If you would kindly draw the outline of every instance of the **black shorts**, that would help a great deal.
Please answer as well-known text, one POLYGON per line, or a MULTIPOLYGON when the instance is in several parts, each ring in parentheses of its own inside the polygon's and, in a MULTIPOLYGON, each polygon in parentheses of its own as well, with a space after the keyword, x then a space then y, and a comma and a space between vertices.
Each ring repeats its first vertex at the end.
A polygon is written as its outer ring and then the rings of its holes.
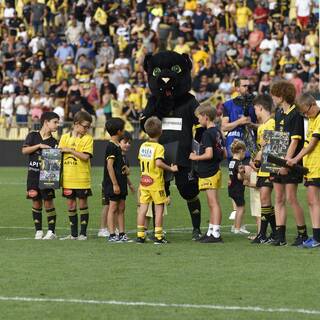
MULTIPOLYGON (((127 187, 125 186, 120 185, 120 194, 114 194, 112 185, 108 186, 107 185, 104 189, 104 199, 109 202, 110 201, 116 201, 125 200, 127 195, 127 187)), ((110 203, 105 203, 108 204, 110 203)))
POLYGON ((51 200, 55 198, 55 193, 54 189, 42 189, 42 190, 37 187, 27 187, 27 193, 26 197, 27 199, 36 200, 51 200))
POLYGON ((305 181, 304 186, 308 187, 309 186, 315 186, 320 188, 320 178, 305 178, 305 181))
POLYGON ((241 190, 230 190, 229 188, 228 193, 229 197, 234 200, 234 201, 238 207, 243 206, 245 206, 245 201, 244 192, 241 190))
POLYGON ((256 187, 258 188, 265 187, 273 188, 273 184, 269 177, 257 177, 256 187))
POLYGON ((291 171, 289 174, 285 175, 273 175, 271 179, 271 180, 273 183, 286 184, 298 184, 303 182, 303 175, 301 175, 291 171))
POLYGON ((63 188, 63 194, 62 192, 63 197, 67 198, 68 199, 74 199, 78 198, 80 199, 84 199, 90 196, 92 196, 92 192, 91 189, 73 189, 63 188))

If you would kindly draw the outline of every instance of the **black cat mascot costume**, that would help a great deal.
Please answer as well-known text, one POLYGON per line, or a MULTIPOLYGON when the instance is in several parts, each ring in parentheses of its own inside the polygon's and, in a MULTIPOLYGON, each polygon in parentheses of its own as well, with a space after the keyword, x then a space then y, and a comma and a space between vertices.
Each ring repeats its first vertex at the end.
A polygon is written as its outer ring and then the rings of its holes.
MULTIPOLYGON (((175 182, 180 194, 187 202, 188 208, 191 216, 193 228, 193 239, 198 240, 200 236, 201 208, 198 196, 199 191, 198 186, 198 181, 190 174, 191 170, 191 163, 189 156, 191 149, 193 137, 193 126, 199 123, 194 113, 199 104, 193 95, 189 93, 191 86, 191 75, 192 63, 188 55, 182 53, 182 55, 172 51, 165 51, 152 55, 146 55, 144 62, 144 68, 147 73, 149 86, 152 94, 149 99, 141 119, 141 126, 143 127, 145 122, 149 117, 154 116, 158 117, 162 122, 162 134, 159 141, 162 145, 170 142, 179 141, 177 157, 177 163, 179 170, 175 175, 175 182)), ((169 185, 166 185, 166 190, 169 195, 169 185)))

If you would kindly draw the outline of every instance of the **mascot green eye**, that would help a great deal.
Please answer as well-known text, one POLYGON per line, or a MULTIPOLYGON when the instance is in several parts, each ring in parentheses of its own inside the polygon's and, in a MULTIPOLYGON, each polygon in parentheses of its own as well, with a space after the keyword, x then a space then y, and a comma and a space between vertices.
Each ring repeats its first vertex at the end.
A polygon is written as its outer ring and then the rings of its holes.
POLYGON ((175 65, 171 67, 171 70, 176 73, 180 73, 182 70, 180 66, 179 65, 175 65))
POLYGON ((161 69, 159 67, 155 67, 157 68, 154 68, 152 73, 154 77, 155 76, 156 77, 157 75, 158 77, 161 72, 161 69))

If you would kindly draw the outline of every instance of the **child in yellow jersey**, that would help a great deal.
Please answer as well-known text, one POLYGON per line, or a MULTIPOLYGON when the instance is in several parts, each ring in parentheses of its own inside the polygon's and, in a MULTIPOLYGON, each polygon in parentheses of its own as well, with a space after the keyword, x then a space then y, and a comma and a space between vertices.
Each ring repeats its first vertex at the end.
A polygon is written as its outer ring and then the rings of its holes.
POLYGON ((141 179, 140 180, 140 205, 137 220, 137 243, 145 243, 145 220, 149 205, 153 201, 155 208, 155 244, 162 244, 167 242, 163 235, 163 215, 164 205, 167 199, 166 196, 164 182, 164 170, 175 172, 179 171, 177 165, 167 165, 164 161, 164 147, 157 142, 162 133, 161 122, 157 117, 150 117, 145 123, 144 127, 146 132, 150 137, 149 141, 143 143, 140 148, 138 158, 140 162, 141 179))
POLYGON ((271 197, 273 185, 270 179, 270 172, 265 172, 259 167, 261 166, 262 152, 265 142, 263 138, 265 130, 275 130, 275 121, 272 117, 273 102, 271 96, 267 95, 260 95, 255 98, 253 102, 255 113, 260 124, 258 128, 257 137, 257 143, 260 149, 252 166, 258 173, 257 183, 256 185, 260 190, 261 214, 261 221, 257 220, 257 224, 260 224, 260 230, 257 236, 253 239, 251 243, 258 244, 266 243, 272 240, 272 236, 268 239, 266 235, 268 223, 271 225, 273 236, 276 231, 275 215, 274 208, 272 205, 271 197))
POLYGON ((88 132, 91 126, 92 120, 91 115, 84 111, 78 111, 74 117, 74 124, 71 132, 62 135, 59 145, 63 153, 63 163, 62 178, 63 196, 67 198, 67 204, 71 229, 71 235, 61 239, 63 240, 87 240, 87 228, 89 217, 87 197, 92 195, 91 188, 91 170, 90 159, 93 154, 93 138, 88 132), (77 197, 80 213, 80 220, 81 228, 79 238, 78 234, 77 197))
POLYGON ((303 242, 303 247, 310 248, 320 247, 320 161, 320 145, 319 141, 320 137, 320 109, 312 95, 308 93, 303 93, 297 100, 297 105, 302 115, 308 118, 308 129, 304 147, 294 158, 287 161, 288 165, 295 165, 303 158, 303 165, 309 169, 309 171, 305 177, 305 185, 307 188, 307 194, 309 210, 311 218, 313 231, 313 237, 303 242))

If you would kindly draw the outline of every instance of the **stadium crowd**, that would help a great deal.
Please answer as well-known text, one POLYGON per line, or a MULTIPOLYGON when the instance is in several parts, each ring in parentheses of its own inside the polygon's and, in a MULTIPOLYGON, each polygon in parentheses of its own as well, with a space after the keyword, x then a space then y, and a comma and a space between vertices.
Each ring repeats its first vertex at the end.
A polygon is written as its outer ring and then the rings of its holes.
POLYGON ((192 90, 199 102, 208 101, 218 110, 218 117, 222 115, 223 102, 235 95, 234 80, 239 76, 249 77, 251 92, 268 93, 272 81, 286 79, 293 83, 299 96, 304 90, 319 94, 319 5, 317 0, 199 0, 148 0, 124 1, 80 0, 76 1, 60 0, 1 0, 0 15, 0 76, 1 108, 0 127, 21 127, 38 128, 41 115, 44 111, 53 111, 60 115, 61 129, 65 122, 72 121, 78 111, 85 110, 93 116, 93 127, 103 127, 105 120, 115 116, 126 119, 126 129, 139 137, 139 114, 146 104, 149 91, 143 65, 145 55, 167 49, 189 54, 193 64, 193 81, 192 90))

